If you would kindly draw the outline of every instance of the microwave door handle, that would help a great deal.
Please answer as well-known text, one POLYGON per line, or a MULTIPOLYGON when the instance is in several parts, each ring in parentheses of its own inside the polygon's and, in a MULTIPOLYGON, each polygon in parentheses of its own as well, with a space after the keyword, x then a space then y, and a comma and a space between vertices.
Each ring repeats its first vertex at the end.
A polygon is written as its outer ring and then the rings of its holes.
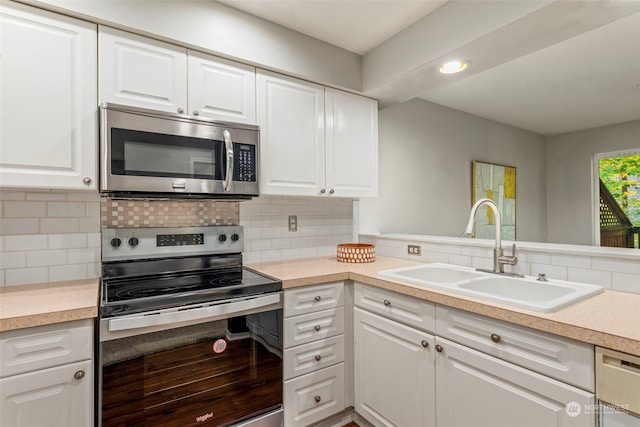
POLYGON ((231 191, 232 180, 233 178, 234 161, 234 157, 233 142, 231 138, 231 134, 226 128, 223 132, 226 154, 226 172, 224 180, 224 191, 227 192, 231 191))

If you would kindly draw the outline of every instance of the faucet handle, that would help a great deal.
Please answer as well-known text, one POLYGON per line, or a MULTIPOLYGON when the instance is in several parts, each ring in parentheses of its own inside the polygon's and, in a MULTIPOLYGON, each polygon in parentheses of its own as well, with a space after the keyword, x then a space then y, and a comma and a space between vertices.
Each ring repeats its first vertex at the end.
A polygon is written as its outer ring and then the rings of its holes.
POLYGON ((511 255, 504 255, 504 254, 499 257, 499 261, 501 264, 516 265, 517 261, 516 250, 516 245, 515 242, 512 246, 512 250, 511 255))

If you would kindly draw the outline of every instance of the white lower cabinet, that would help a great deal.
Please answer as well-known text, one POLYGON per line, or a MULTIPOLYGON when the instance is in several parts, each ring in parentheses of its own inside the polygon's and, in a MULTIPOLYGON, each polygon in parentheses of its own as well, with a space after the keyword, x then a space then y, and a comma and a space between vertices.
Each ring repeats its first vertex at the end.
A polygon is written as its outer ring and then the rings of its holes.
POLYGON ((93 368, 93 329, 91 321, 87 320, 3 332, 0 338, 0 426, 5 427, 85 427, 93 424, 94 391, 93 368))
POLYGON ((586 427, 595 426, 595 417, 593 413, 588 413, 581 409, 592 407, 595 402, 593 393, 582 390, 513 364, 439 337, 435 339, 438 353, 435 359, 436 369, 436 426, 441 427, 460 427, 465 426, 484 427, 507 426, 530 427, 586 427))
POLYGON ((284 370, 284 426, 289 427, 304 427, 322 420, 344 410, 347 405, 346 389, 347 379, 345 361, 347 352, 345 348, 345 337, 344 282, 336 282, 285 291, 283 352, 284 370))
POLYGON ((435 397, 434 336, 419 330, 368 312, 356 307, 354 311, 354 356, 355 410, 375 426, 435 426, 435 397))
POLYGON ((355 411, 374 426, 475 427, 596 427, 596 414, 591 409, 596 404, 593 389, 593 348, 571 340, 465 312, 440 306, 385 290, 356 283, 354 293, 354 355, 355 411))

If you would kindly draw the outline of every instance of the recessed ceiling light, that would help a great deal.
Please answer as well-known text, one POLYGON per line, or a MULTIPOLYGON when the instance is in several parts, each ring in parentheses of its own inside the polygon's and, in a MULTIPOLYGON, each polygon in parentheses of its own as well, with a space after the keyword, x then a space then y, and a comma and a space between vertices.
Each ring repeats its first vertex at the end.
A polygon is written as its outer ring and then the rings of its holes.
POLYGON ((440 73, 445 74, 452 74, 460 72, 466 69, 470 64, 468 61, 462 60, 460 61, 451 61, 444 64, 439 68, 440 73))

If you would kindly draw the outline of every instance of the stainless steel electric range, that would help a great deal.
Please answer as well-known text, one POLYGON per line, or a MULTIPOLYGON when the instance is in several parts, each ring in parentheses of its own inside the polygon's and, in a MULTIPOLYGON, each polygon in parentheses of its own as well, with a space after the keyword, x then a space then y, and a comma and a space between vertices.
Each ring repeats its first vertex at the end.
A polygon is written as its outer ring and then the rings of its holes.
POLYGON ((140 228, 104 229, 102 236, 102 281, 98 341, 98 392, 97 425, 106 426, 282 426, 282 301, 281 282, 246 269, 242 266, 243 231, 241 226, 208 226, 183 228, 140 228))

